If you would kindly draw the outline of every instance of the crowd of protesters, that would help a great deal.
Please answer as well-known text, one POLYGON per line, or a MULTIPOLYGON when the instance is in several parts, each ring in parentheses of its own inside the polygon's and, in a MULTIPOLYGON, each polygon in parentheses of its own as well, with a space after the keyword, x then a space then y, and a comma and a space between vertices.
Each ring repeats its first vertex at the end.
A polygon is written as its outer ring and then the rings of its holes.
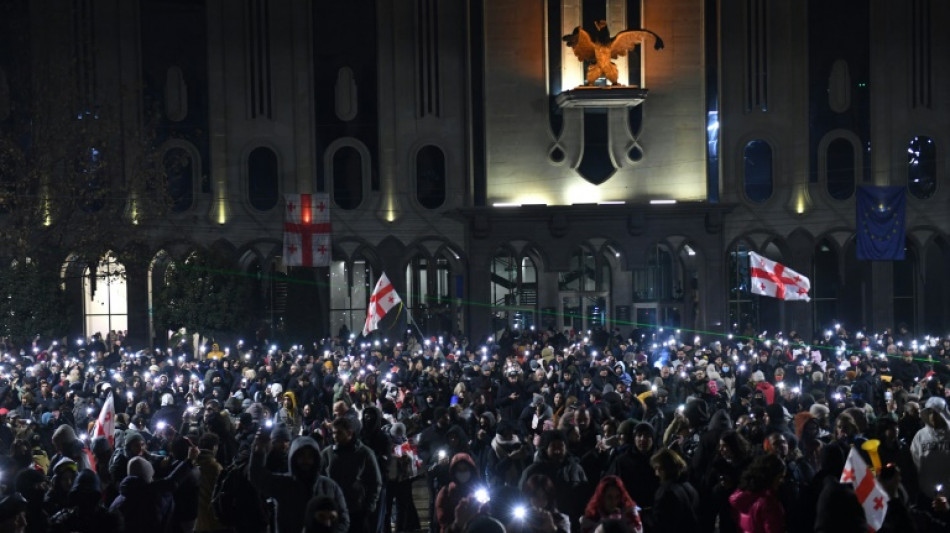
POLYGON ((395 341, 376 332, 365 338, 347 332, 307 346, 277 346, 266 341, 195 347, 183 342, 167 349, 132 351, 116 333, 75 341, 36 339, 30 347, 4 344, 0 372, 0 532, 351 532, 384 533, 421 530, 420 515, 429 517, 430 532, 496 531, 567 532, 867 532, 869 523, 855 487, 839 481, 852 448, 860 451, 889 497, 883 531, 950 532, 950 515, 943 485, 950 487, 950 434, 946 384, 950 377, 950 337, 913 337, 905 327, 876 334, 835 325, 807 340, 796 333, 716 335, 658 329, 573 331, 507 330, 480 339, 459 334, 425 338, 407 333, 395 341), (429 512, 417 510, 412 490, 425 486, 429 512), (93 431, 97 419, 113 432, 93 431), (110 398, 115 416, 102 408, 110 398))

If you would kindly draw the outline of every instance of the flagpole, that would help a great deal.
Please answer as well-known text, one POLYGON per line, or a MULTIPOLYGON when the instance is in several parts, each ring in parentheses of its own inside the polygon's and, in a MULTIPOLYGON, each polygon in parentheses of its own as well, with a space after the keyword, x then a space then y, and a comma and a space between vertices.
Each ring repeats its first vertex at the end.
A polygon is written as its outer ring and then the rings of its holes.
POLYGON ((400 304, 405 308, 407 315, 407 323, 412 325, 415 328, 419 335, 420 339, 424 339, 425 337, 418 325, 413 318, 409 309, 407 305, 406 307, 401 301, 400 304))

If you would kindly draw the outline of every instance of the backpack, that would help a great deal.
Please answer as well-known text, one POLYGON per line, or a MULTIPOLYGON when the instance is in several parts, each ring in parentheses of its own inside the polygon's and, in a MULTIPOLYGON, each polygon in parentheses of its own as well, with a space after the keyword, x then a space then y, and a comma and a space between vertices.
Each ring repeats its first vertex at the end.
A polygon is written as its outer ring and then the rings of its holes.
POLYGON ((216 519, 225 526, 249 525, 256 524, 265 527, 267 523, 267 515, 259 494, 247 477, 246 469, 247 461, 234 463, 220 472, 213 488, 211 502, 212 509, 216 519))

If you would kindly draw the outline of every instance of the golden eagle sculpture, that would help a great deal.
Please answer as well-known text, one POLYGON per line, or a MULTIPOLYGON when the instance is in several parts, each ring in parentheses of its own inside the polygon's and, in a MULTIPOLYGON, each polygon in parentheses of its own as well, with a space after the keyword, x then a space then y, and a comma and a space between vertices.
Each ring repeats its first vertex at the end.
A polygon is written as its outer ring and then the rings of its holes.
POLYGON ((611 37, 605 20, 594 21, 596 31, 593 37, 585 30, 579 26, 574 29, 572 33, 563 37, 568 47, 572 48, 575 56, 581 61, 589 62, 586 79, 588 85, 594 85, 595 81, 602 76, 609 80, 612 85, 618 85, 618 70, 616 66, 611 60, 624 56, 637 45, 652 37, 654 41, 654 50, 662 50, 664 46, 662 39, 654 32, 646 29, 624 30, 611 37))

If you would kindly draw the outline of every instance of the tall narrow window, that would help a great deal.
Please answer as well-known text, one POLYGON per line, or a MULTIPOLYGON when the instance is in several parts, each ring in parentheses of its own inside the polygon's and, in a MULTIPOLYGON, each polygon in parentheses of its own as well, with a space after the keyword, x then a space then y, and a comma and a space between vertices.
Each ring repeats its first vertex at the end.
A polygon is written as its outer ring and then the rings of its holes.
POLYGON ((277 155, 273 150, 265 147, 258 147, 251 152, 248 158, 248 196, 251 206, 260 211, 267 211, 277 206, 279 186, 279 173, 277 155))
POLYGON ((364 258, 356 258, 350 263, 342 261, 333 261, 330 266, 330 325, 332 333, 341 331, 344 327, 351 332, 360 333, 365 322, 369 298, 372 288, 370 284, 375 284, 375 276, 371 265, 364 258))
POLYGON ((839 318, 837 307, 838 298, 840 291, 838 252, 826 241, 821 241, 814 252, 813 263, 812 288, 814 312, 815 331, 832 323, 839 318))
POLYGON ((743 156, 744 164, 744 188, 746 197, 753 202, 760 203, 766 201, 771 197, 773 189, 772 160, 772 148, 767 142, 760 140, 755 140, 748 143, 745 147, 743 156))
POLYGON ((912 138, 908 146, 908 191, 915 197, 921 199, 928 199, 934 194, 936 187, 936 177, 937 167, 935 143, 932 138, 920 136, 912 138))
POLYGON ((729 250, 729 269, 728 273, 729 291, 729 310, 731 331, 738 333, 757 330, 759 321, 758 310, 758 299, 752 298, 749 286, 750 279, 749 266, 749 255, 750 247, 745 243, 739 243, 729 250))
POLYGON ((416 159, 416 192, 419 203, 429 209, 434 209, 439 207, 444 203, 446 195, 446 174, 445 157, 441 149, 435 146, 428 145, 419 150, 416 159))
POLYGON ((335 204, 344 209, 355 209, 361 204, 363 195, 363 177, 362 158, 358 150, 350 146, 345 146, 337 150, 333 157, 332 163, 333 167, 333 196, 335 204))
POLYGON ((127 292, 127 286, 124 265, 117 260, 110 251, 99 261, 94 276, 87 267, 83 274, 85 303, 84 307, 86 336, 90 336, 100 332, 104 337, 111 331, 124 331, 128 329, 127 292))
POLYGON ((855 187, 855 175, 856 171, 855 164, 855 149, 851 142, 842 138, 833 141, 828 145, 826 155, 826 169, 827 189, 830 196, 836 200, 846 200, 853 195, 855 187))

